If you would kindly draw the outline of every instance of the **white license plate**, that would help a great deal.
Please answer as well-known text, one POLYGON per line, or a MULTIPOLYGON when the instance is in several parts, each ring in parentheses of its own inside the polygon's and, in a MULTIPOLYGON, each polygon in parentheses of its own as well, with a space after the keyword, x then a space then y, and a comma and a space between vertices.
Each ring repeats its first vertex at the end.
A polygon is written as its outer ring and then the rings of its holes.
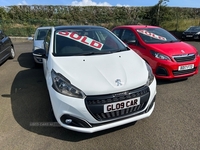
POLYGON ((186 37, 193 37, 193 35, 186 35, 186 37))
POLYGON ((132 107, 139 105, 140 105, 140 97, 136 97, 138 98, 135 98, 123 101, 113 103, 105 104, 104 107, 104 113, 115 111, 116 111, 132 107))
POLYGON ((194 64, 189 64, 191 65, 187 65, 179 66, 178 69, 179 71, 184 70, 193 69, 194 68, 194 64))

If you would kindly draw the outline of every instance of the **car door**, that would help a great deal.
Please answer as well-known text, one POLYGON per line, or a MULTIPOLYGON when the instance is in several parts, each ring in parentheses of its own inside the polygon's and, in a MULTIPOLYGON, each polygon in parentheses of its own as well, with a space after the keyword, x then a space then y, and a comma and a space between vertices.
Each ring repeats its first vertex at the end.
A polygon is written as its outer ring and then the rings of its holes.
POLYGON ((123 41, 132 49, 138 54, 142 57, 143 55, 143 53, 145 49, 141 44, 137 37, 136 36, 136 35, 133 31, 128 29, 124 29, 121 34, 121 37, 120 37, 122 40, 123 41))
POLYGON ((139 55, 142 57, 145 57, 144 54, 146 51, 144 46, 142 46, 141 42, 139 40, 136 35, 132 30, 124 28, 120 29, 116 29, 112 32, 116 35, 125 43, 133 50, 139 55))

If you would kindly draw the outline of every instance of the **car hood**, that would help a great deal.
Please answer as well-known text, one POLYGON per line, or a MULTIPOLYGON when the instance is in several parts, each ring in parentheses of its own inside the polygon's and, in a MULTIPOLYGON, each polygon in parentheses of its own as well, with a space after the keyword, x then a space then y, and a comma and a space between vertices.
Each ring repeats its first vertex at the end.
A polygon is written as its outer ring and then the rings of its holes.
POLYGON ((34 40, 34 45, 33 43, 34 47, 43 48, 44 48, 43 43, 44 40, 34 40))
POLYGON ((191 53, 196 53, 196 49, 191 45, 184 42, 175 42, 173 43, 169 43, 153 44, 148 44, 151 51, 152 50, 157 50, 155 51, 160 52, 169 56, 178 55, 186 54, 191 53))
POLYGON ((127 52, 122 52, 110 54, 102 55, 80 56, 56 57, 54 57, 53 68, 56 72, 60 73, 64 76, 75 86, 83 91, 87 95, 97 95, 113 93, 120 92, 140 87, 146 84, 148 76, 148 71, 145 63, 135 52, 131 51, 125 51, 127 52), (121 81, 121 84, 116 82, 121 81))

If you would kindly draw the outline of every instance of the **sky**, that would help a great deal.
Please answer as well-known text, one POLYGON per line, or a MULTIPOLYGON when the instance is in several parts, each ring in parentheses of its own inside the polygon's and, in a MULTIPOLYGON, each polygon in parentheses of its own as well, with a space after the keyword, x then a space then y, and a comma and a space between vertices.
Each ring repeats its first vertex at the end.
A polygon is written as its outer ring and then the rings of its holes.
MULTIPOLYGON (((153 6, 158 3, 159 0, 0 0, 0 4, 1 8, 3 6, 24 5, 59 5, 76 6, 123 6, 127 7, 138 6, 153 6)), ((200 0, 169 0, 169 3, 168 1, 167 6, 172 7, 185 7, 200 8, 200 0)))

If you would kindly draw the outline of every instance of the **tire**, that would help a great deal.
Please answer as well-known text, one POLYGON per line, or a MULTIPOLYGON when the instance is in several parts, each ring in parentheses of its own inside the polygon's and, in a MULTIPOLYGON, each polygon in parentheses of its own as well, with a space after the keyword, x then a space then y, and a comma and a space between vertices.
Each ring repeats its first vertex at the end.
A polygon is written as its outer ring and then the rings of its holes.
POLYGON ((10 58, 13 59, 14 59, 16 54, 13 46, 12 45, 10 52, 10 58))

